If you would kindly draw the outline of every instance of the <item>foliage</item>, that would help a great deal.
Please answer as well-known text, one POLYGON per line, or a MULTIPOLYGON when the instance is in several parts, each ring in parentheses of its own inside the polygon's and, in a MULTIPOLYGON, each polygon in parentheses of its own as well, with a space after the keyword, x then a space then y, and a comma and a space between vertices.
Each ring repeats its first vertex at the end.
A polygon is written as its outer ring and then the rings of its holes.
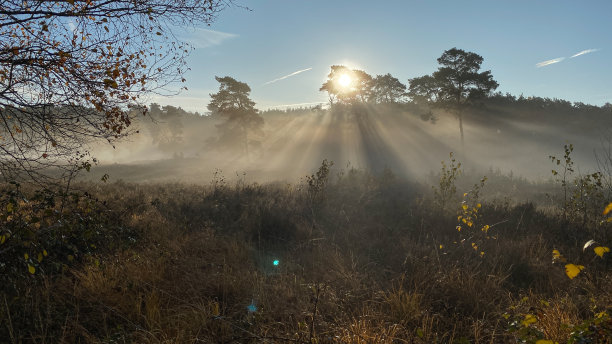
POLYGON ((442 104, 449 103, 454 107, 461 105, 473 100, 485 97, 500 85, 493 79, 490 71, 479 72, 483 59, 480 55, 455 48, 444 51, 444 53, 437 60, 441 67, 429 77, 429 75, 422 77, 411 79, 409 95, 419 99, 423 97, 429 101, 434 101, 442 104))
POLYGON ((527 297, 523 297, 517 306, 511 307, 514 314, 512 320, 509 313, 504 313, 504 317, 510 320, 509 331, 516 334, 521 343, 540 344, 569 343, 567 344, 608 343, 612 335, 612 319, 609 314, 609 309, 600 311, 594 304, 591 308, 589 317, 576 323, 570 323, 576 315, 573 315, 571 301, 567 299, 562 299, 551 301, 540 299, 534 307, 534 301, 527 297), (528 311, 527 306, 531 306, 528 311))
POLYGON ((329 182, 330 169, 333 165, 333 161, 329 161, 326 159, 324 159, 316 173, 306 177, 306 181, 308 193, 309 197, 314 204, 324 202, 325 198, 325 194, 326 188, 329 182))
POLYGON ((406 86, 390 74, 378 75, 374 78, 364 71, 356 69, 351 69, 342 65, 333 65, 329 74, 326 82, 321 86, 320 91, 327 91, 331 105, 338 103, 342 104, 385 103, 399 103, 405 95, 406 90, 406 86), (349 83, 342 85, 342 81, 349 83))
MULTIPOLYGON (((12 253, 2 257, 18 268, 1 277, 20 284, 0 299, 0 337, 13 342, 196 342, 317 342, 506 343, 515 342, 538 343, 603 341, 608 335, 610 295, 606 287, 610 281, 609 252, 599 258, 595 248, 604 246, 593 242, 586 259, 571 255, 567 259, 586 268, 570 282, 562 269, 550 268, 550 249, 572 253, 576 242, 560 230, 564 222, 560 215, 529 204, 512 204, 488 199, 488 191, 497 187, 495 175, 474 185, 461 200, 450 199, 446 206, 460 204, 459 213, 440 210, 434 200, 423 198, 429 187, 404 180, 387 171, 379 176, 353 168, 336 173, 325 160, 302 184, 247 184, 242 177, 235 184, 218 173, 211 185, 153 184, 130 184, 80 185, 90 196, 81 195, 79 207, 67 196, 61 224, 73 224, 74 231, 60 230, 78 248, 94 243, 98 248, 73 254, 73 262, 63 256, 75 252, 45 244, 28 251, 11 240, 12 253), (458 235, 465 240, 467 249, 438 248, 458 235), (456 231, 457 215, 466 216, 473 224, 456 231), (54 271, 45 265, 62 258, 66 267, 54 271), (33 266, 41 247, 48 251, 40 266, 33 266), (97 231, 93 239, 84 236, 89 229, 97 231), (92 213, 83 210, 91 203, 92 213), (32 276, 28 263, 36 270, 32 276), (485 235, 498 237, 489 241, 485 235)), ((10 196, 18 202, 21 192, 11 194, 7 188, 0 210, 8 212, 10 196)), ((61 209, 61 196, 52 209, 61 209)), ((455 189, 465 188, 460 180, 455 189)))
POLYGON ((563 192, 563 200, 562 204, 563 218, 568 221, 579 223, 585 228, 589 220, 595 224, 599 223, 601 205, 604 201, 602 175, 599 171, 584 175, 572 178, 575 171, 574 162, 570 156, 574 148, 572 144, 566 144, 564 147, 564 155, 562 159, 552 156, 548 156, 554 164, 561 167, 560 172, 553 168, 552 173, 556 180, 561 185, 563 192))
POLYGON ((178 2, 165 0, 143 1, 31 1, 3 1, 0 20, 0 119, 0 171, 11 179, 18 171, 20 178, 39 179, 50 175, 43 169, 50 166, 74 166, 76 162, 69 158, 83 155, 82 143, 91 139, 113 140, 126 134, 134 116, 143 109, 139 102, 142 95, 155 91, 161 92, 165 86, 182 80, 189 44, 177 42, 171 28, 185 26, 211 23, 219 12, 230 3, 223 0, 190 0, 178 2))
POLYGON ((437 187, 436 186, 432 186, 434 193, 434 201, 441 211, 444 212, 448 203, 449 203, 456 194, 457 190, 455 184, 457 179, 462 173, 461 166, 461 162, 457 162, 452 152, 448 155, 450 160, 448 167, 444 161, 441 162, 442 166, 437 187))
POLYGON ((328 75, 328 80, 321 86, 320 91, 327 91, 331 105, 337 102, 347 104, 354 103, 358 101, 365 102, 370 96, 370 90, 372 82, 372 77, 364 71, 358 70, 354 70, 342 65, 333 65, 329 74, 328 75), (342 81, 348 82, 346 85, 342 85, 342 81))
POLYGON ((454 111, 458 116, 462 143, 464 139, 463 128, 463 107, 467 104, 487 96, 491 91, 496 89, 499 85, 493 78, 490 71, 479 72, 483 59, 480 55, 460 49, 454 48, 445 51, 437 61, 441 66, 431 75, 410 79, 410 83, 408 95, 416 102, 433 102, 438 105, 448 108, 454 111))
POLYGON ((264 123, 263 118, 259 115, 254 103, 249 97, 251 90, 247 84, 236 80, 231 77, 227 76, 225 77, 214 77, 220 84, 218 92, 210 95, 212 99, 208 105, 208 110, 211 111, 212 116, 218 117, 225 120, 218 127, 221 132, 221 136, 219 140, 221 145, 231 145, 235 142, 239 145, 240 149, 244 155, 249 156, 250 135, 262 135, 261 129, 264 123))
POLYGON ((136 241, 137 233, 119 224, 111 215, 109 210, 88 193, 59 193, 46 189, 24 192, 19 184, 13 182, 3 188, 0 200, 0 278, 4 292, 13 292, 19 288, 24 279, 30 274, 55 274, 63 271, 74 263, 110 247, 119 246, 136 241))
POLYGON ((402 83, 396 78, 388 73, 384 75, 377 75, 372 81, 372 87, 371 98, 373 102, 378 103, 399 103, 406 94, 406 86, 402 83))

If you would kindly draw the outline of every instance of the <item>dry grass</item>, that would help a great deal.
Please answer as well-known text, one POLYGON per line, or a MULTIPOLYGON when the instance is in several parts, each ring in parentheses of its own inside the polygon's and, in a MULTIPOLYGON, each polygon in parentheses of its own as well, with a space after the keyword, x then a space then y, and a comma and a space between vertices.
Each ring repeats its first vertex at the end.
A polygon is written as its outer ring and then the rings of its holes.
POLYGON ((576 242, 568 241, 557 218, 525 205, 483 205, 482 216, 485 223, 503 222, 492 231, 496 238, 481 242, 477 251, 455 231, 455 216, 439 216, 428 199, 420 196, 418 186, 358 174, 331 184, 314 199, 306 187, 216 184, 210 187, 175 185, 145 185, 117 184, 99 187, 80 186, 96 193, 122 224, 140 233, 137 241, 80 257, 61 272, 14 279, 19 286, 0 299, 0 336, 10 343, 193 343, 197 342, 214 343, 496 343, 515 342, 521 334, 508 332, 512 321, 532 313, 538 316, 537 328, 546 338, 564 343, 570 334, 570 327, 592 318, 594 304, 600 310, 610 307, 611 293, 600 287, 612 278, 608 259, 572 281, 566 278, 561 267, 550 264, 553 247, 569 253, 576 249, 576 242))

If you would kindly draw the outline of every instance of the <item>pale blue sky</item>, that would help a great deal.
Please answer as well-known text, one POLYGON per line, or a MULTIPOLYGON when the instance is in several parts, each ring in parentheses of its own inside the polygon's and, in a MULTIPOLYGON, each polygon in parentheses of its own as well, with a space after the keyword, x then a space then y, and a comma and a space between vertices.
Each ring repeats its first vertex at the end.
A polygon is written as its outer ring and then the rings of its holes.
POLYGON ((260 109, 289 104, 325 102, 328 96, 318 91, 332 64, 344 64, 364 70, 372 75, 390 73, 406 84, 408 79, 433 72, 437 67, 436 59, 447 49, 454 47, 478 53, 484 58, 483 69, 489 69, 500 85, 499 90, 517 95, 550 97, 601 105, 612 100, 612 1, 439 1, 279 0, 237 0, 251 9, 232 8, 221 13, 217 21, 208 28, 179 34, 197 47, 188 59, 190 70, 186 76, 189 90, 171 99, 155 97, 157 103, 179 106, 192 111, 205 111, 209 93, 216 92, 218 84, 213 77, 228 75, 251 85, 253 99, 260 109), (538 67, 538 63, 564 57, 559 63, 538 67), (590 49, 597 50, 572 58, 575 54, 590 49), (286 78, 268 83, 298 71, 304 71, 286 78))

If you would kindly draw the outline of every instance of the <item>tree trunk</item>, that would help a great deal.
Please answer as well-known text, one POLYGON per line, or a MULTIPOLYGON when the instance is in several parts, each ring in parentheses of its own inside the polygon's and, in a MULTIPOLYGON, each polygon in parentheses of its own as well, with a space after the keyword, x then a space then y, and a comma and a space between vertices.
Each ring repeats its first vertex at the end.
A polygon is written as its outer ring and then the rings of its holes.
POLYGON ((460 129, 461 145, 463 149, 465 145, 464 143, 464 139, 463 120, 463 115, 462 111, 460 111, 458 112, 459 126, 460 129))

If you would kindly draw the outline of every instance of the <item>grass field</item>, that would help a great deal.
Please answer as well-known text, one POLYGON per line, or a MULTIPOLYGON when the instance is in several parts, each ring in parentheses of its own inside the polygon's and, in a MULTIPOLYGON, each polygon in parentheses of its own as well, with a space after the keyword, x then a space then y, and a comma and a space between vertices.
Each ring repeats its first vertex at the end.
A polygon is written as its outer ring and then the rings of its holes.
POLYGON ((112 183, 99 185, 86 183, 75 186, 75 194, 60 196, 5 184, 2 201, 1 276, 0 338, 9 343, 246 343, 552 343, 609 343, 612 332, 612 277, 609 252, 597 257, 592 248, 610 244, 610 227, 601 213, 606 204, 600 202, 562 203, 562 186, 549 198, 558 208, 514 200, 488 190, 515 189, 548 192, 552 186, 535 184, 499 175, 480 184, 477 177, 449 177, 452 161, 435 177, 441 180, 432 187, 403 180, 387 170, 376 176, 360 170, 335 170, 325 161, 317 172, 294 184, 249 184, 240 179, 230 183, 219 173, 209 185, 112 183), (571 263, 585 268, 570 280, 564 266, 571 263), (581 246, 592 238, 598 243, 583 251, 581 246), (553 250, 561 254, 553 262, 553 250))

